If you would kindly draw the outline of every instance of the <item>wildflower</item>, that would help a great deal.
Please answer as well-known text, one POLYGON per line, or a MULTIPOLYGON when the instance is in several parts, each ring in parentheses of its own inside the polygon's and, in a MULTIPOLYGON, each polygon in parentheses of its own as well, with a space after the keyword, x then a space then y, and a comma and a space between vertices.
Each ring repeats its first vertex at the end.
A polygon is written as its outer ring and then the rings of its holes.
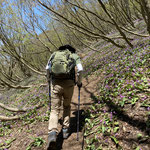
POLYGON ((105 143, 108 143, 108 139, 107 140, 106 138, 105 143))
POLYGON ((104 87, 108 89, 110 87, 107 85, 104 87))
POLYGON ((110 114, 110 121, 112 121, 113 115, 112 111, 110 114))
POLYGON ((117 132, 114 136, 115 136, 115 137, 119 135, 117 132))
POLYGON ((115 110, 114 112, 113 110, 113 114, 116 114, 115 110))
POLYGON ((120 94, 120 98, 124 98, 124 96, 120 94))

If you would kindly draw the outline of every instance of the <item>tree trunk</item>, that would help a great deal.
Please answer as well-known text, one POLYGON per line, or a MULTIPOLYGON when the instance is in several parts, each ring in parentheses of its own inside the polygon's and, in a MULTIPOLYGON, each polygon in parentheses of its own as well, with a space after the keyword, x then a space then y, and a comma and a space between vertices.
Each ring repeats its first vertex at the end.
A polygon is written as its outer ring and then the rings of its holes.
POLYGON ((143 17, 146 18, 147 30, 150 35, 150 1, 148 0, 141 0, 142 8, 142 14, 146 16, 143 17))

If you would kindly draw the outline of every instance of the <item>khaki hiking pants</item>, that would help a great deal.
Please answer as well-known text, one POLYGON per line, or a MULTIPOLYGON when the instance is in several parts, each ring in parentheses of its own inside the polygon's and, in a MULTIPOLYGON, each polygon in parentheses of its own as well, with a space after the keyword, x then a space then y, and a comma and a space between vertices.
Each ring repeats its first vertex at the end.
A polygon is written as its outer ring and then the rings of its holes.
POLYGON ((53 130, 57 132, 58 132, 58 124, 60 108, 60 107, 63 102, 63 128, 68 128, 70 124, 70 113, 71 105, 70 105, 73 94, 74 88, 75 85, 73 80, 54 80, 52 81, 51 90, 51 111, 49 121, 49 128, 48 126, 49 132, 53 130))

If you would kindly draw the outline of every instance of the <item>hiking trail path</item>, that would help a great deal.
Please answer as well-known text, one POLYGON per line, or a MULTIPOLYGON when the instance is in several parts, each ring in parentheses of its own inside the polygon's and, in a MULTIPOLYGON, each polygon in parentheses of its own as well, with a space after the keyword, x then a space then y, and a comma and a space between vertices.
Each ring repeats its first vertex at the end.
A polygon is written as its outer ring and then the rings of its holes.
MULTIPOLYGON (((77 120, 78 102, 78 88, 79 87, 75 86, 74 93, 72 100, 71 107, 71 132, 72 130, 71 134, 68 139, 63 141, 62 150, 82 150, 82 146, 84 145, 83 140, 83 135, 84 125, 82 128, 80 125, 79 140, 78 142, 77 139, 77 120)), ((95 94, 97 85, 98 79, 97 77, 96 79, 90 76, 90 78, 87 78, 83 79, 83 87, 81 88, 80 99, 80 111, 83 111, 87 109, 92 105, 93 101, 91 99, 91 94, 95 94)), ((82 117, 81 115, 80 122, 81 124, 82 117)), ((58 143, 59 145, 59 142, 58 143)))
MULTIPOLYGON (((48 127, 48 121, 44 122, 37 122, 33 124, 32 123, 27 125, 21 126, 23 125, 18 123, 12 126, 12 131, 11 135, 8 136, 4 139, 7 140, 12 138, 16 138, 15 139, 8 150, 26 150, 29 145, 31 142, 32 137, 40 137, 45 140, 45 142, 42 147, 36 147, 32 146, 30 150, 47 150, 48 127)), ((63 133, 59 132, 57 139, 56 148, 57 146, 56 150, 82 150, 83 142, 83 136, 84 126, 85 125, 81 126, 81 121, 83 124, 84 120, 84 116, 80 114, 80 120, 79 141, 77 141, 77 122, 78 102, 78 87, 76 86, 75 85, 74 92, 71 104, 71 121, 70 123, 71 133, 67 140, 62 138, 62 134, 63 133)), ((91 98, 91 95, 96 93, 97 89, 96 89, 98 81, 99 81, 100 77, 90 76, 88 77, 90 78, 84 78, 82 83, 83 83, 80 94, 80 113, 82 110, 82 112, 86 110, 91 106, 93 102, 91 98)), ((62 126, 61 123, 61 119, 63 111, 60 108, 60 115, 59 113, 60 122, 58 126, 59 131, 61 131, 62 126)))

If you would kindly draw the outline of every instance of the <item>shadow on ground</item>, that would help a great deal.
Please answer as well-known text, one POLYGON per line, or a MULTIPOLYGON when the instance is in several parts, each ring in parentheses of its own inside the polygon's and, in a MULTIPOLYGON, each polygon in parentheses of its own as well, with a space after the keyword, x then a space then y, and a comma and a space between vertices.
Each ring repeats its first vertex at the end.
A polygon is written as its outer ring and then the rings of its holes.
MULTIPOLYGON (((116 112, 116 114, 117 118, 128 123, 129 124, 138 128, 142 131, 145 131, 146 135, 148 133, 144 130, 146 130, 146 122, 135 119, 128 116, 125 111, 123 111, 121 107, 118 106, 110 100, 107 100, 103 99, 103 102, 100 103, 104 103, 107 104, 108 108, 109 106, 109 111, 113 111, 112 110, 116 112)), ((89 90, 85 88, 86 92, 90 93, 91 97, 92 100, 96 103, 98 103, 99 99, 97 99, 97 98, 92 92, 88 91, 89 90)))
MULTIPOLYGON (((118 106, 113 102, 110 100, 103 99, 101 102, 101 103, 105 103, 108 107, 110 112, 114 111, 117 118, 122 121, 126 122, 132 126, 137 128, 141 131, 145 133, 146 135, 150 135, 150 130, 147 130, 147 126, 148 122, 150 125, 150 115, 146 121, 141 120, 130 117, 122 108, 118 106)), ((99 99, 90 91, 85 87, 84 87, 86 92, 90 94, 90 96, 94 103, 98 103, 99 99)), ((150 139, 148 137, 145 141, 141 141, 144 142, 145 144, 149 144, 150 143, 150 139)), ((132 140, 136 140, 134 139, 130 140, 127 141, 131 142, 132 140)), ((126 138, 123 140, 127 140, 126 138)), ((137 142, 140 143, 140 141, 137 142)))

